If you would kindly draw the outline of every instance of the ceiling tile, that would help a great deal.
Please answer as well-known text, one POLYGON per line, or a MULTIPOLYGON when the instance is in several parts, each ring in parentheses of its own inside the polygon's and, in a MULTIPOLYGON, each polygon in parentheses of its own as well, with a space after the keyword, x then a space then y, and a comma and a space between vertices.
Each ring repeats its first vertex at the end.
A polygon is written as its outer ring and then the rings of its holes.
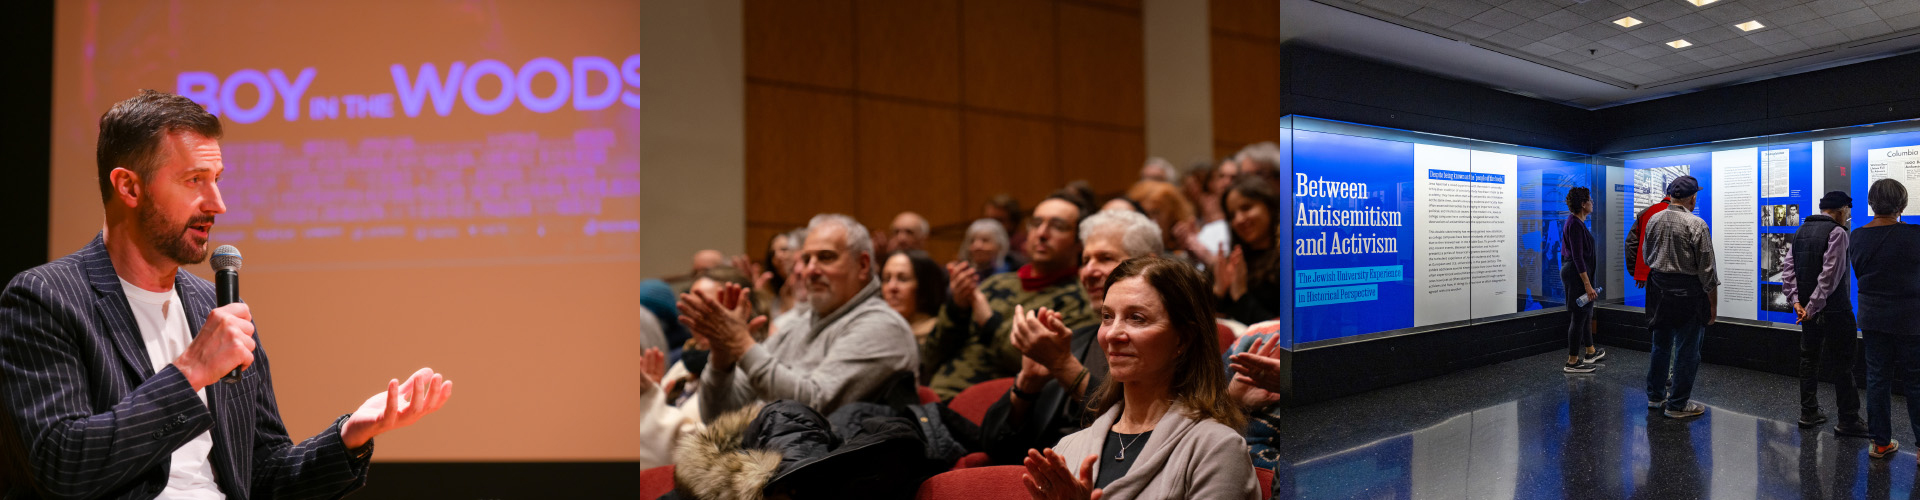
POLYGON ((1804 2, 1800 0, 1742 0, 1740 3, 1746 4, 1757 12, 1762 14, 1798 5, 1804 2))
POLYGON ((1697 13, 1717 23, 1725 25, 1731 25, 1751 20, 1755 17, 1756 12, 1745 4, 1740 2, 1719 2, 1697 13))
POLYGON ((1563 9, 1552 12, 1537 19, 1538 21, 1563 31, 1570 30, 1577 27, 1595 22, 1576 14, 1563 9))
POLYGON ((1734 57, 1748 63, 1760 61, 1777 57, 1771 51, 1763 47, 1758 47, 1753 49, 1738 52, 1733 54, 1734 57))
POLYGON ((1662 68, 1651 71, 1642 73, 1650 82, 1657 82, 1679 76, 1678 72, 1662 68))
POLYGON ((1710 70, 1710 67, 1697 61, 1687 61, 1687 62, 1676 64, 1668 67, 1667 69, 1685 75, 1703 72, 1710 70))
POLYGON ((1584 46, 1593 43, 1592 41, 1569 33, 1561 33, 1541 41, 1547 44, 1564 50, 1571 51, 1578 49, 1584 54, 1584 46))
POLYGON ((1529 17, 1502 9, 1491 9, 1469 19, 1502 30, 1511 29, 1529 21, 1529 17))
POLYGON ((1752 32, 1743 37, 1757 44, 1764 46, 1791 40, 1795 39, 1794 35, 1789 31, 1782 29, 1769 29, 1752 32))
POLYGON ((1592 58, 1587 56, 1582 52, 1570 51, 1563 51, 1548 57, 1555 61, 1571 66, 1575 66, 1592 60, 1592 58))
POLYGON ((1521 51, 1540 56, 1550 56, 1563 50, 1542 42, 1535 42, 1519 48, 1521 51))
POLYGON ((1772 27, 1792 25, 1821 17, 1818 13, 1814 12, 1811 8, 1804 5, 1796 5, 1771 12, 1763 13, 1758 16, 1762 23, 1772 27))
MULTIPOLYGON (((1892 32, 1892 28, 1885 22, 1876 20, 1875 21, 1851 27, 1843 28, 1840 31, 1853 40, 1861 40, 1875 37, 1887 34, 1892 32)), ((1809 45, 1814 42, 1808 41, 1809 45)))
POLYGON ((1670 67, 1681 63, 1694 62, 1692 59, 1681 53, 1692 49, 1674 50, 1670 48, 1670 53, 1650 59, 1647 61, 1665 67, 1670 67))
POLYGON ((1471 37, 1481 39, 1485 39, 1502 31, 1501 29, 1470 20, 1466 20, 1452 26, 1448 29, 1457 33, 1471 37))
POLYGON ((1881 20, 1871 9, 1864 8, 1854 10, 1828 16, 1824 19, 1832 24, 1835 28, 1844 28, 1881 20))
POLYGON ((1700 61, 1703 64, 1711 68, 1718 69, 1744 64, 1740 60, 1730 55, 1725 55, 1700 61))
POLYGON ((1664 45, 1654 44, 1650 43, 1625 50, 1624 52, 1643 59, 1649 59, 1669 54, 1673 50, 1664 45))
POLYGON ((1689 13, 1690 5, 1677 0, 1656 2, 1632 10, 1635 16, 1646 22, 1653 23, 1660 23, 1689 13))
POLYGON ((1465 20, 1466 18, 1439 10, 1433 7, 1425 7, 1409 15, 1408 18, 1433 26, 1442 27, 1447 27, 1465 20))
POLYGON ((1886 19, 1886 21, 1893 30, 1902 31, 1915 28, 1920 26, 1920 13, 1914 13, 1886 19))
POLYGON ((1817 13, 1823 16, 1829 16, 1866 7, 1866 4, 1860 0, 1815 0, 1810 2, 1806 2, 1807 6, 1811 8, 1817 13))
POLYGON ((1585 62, 1576 65, 1576 67, 1589 71, 1597 73, 1605 73, 1614 69, 1612 65, 1607 64, 1600 60, 1596 59, 1585 62))
POLYGON ((1697 44, 1710 44, 1739 37, 1742 32, 1735 28, 1715 25, 1683 35, 1690 41, 1697 44))
POLYGON ((1895 1, 1872 6, 1871 9, 1879 16, 1884 19, 1920 12, 1920 1, 1903 0, 1899 1, 1895 1))
POLYGON ((1661 65, 1648 61, 1640 61, 1623 66, 1624 69, 1637 73, 1644 74, 1651 71, 1661 70, 1661 65))
POLYGON ((1663 24, 1676 30, 1681 33, 1688 33, 1704 29, 1718 24, 1708 18, 1697 13, 1690 13, 1667 21, 1663 24))
POLYGON ((1714 43, 1710 46, 1714 47, 1728 54, 1759 48, 1762 46, 1744 38, 1734 38, 1714 43))
POLYGON ((1643 59, 1627 52, 1621 51, 1609 55, 1605 55, 1597 58, 1598 61, 1613 66, 1623 66, 1635 62, 1642 61, 1643 59))
POLYGON ((1646 44, 1648 42, 1628 33, 1623 33, 1618 35, 1600 40, 1599 43, 1604 46, 1623 51, 1646 44))
POLYGON ((1437 9, 1465 19, 1482 13, 1494 7, 1478 0, 1434 0, 1427 8, 1437 9))
POLYGON ((1590 23, 1574 28, 1569 32, 1591 40, 1601 40, 1622 33, 1622 30, 1618 26, 1607 23, 1590 23))
POLYGON ((1696 46, 1678 52, 1694 61, 1699 61, 1727 55, 1725 52, 1710 46, 1696 46))
POLYGON ((1560 6, 1545 0, 1513 0, 1500 5, 1501 8, 1526 17, 1530 19, 1538 17, 1560 9, 1560 6))
POLYGON ((1665 43, 1679 37, 1681 33, 1669 27, 1659 24, 1654 24, 1650 25, 1645 25, 1629 31, 1629 33, 1645 41, 1665 43))
POLYGON ((1783 42, 1766 45, 1767 49, 1777 55, 1787 55, 1805 51, 1812 48, 1798 40, 1789 40, 1783 42))
POLYGON ((1827 47, 1847 42, 1852 39, 1844 32, 1837 30, 1820 33, 1799 38, 1802 42, 1807 44, 1811 47, 1827 47))
POLYGON ((1406 16, 1418 10, 1422 6, 1405 0, 1365 0, 1359 3, 1364 6, 1373 8, 1377 10, 1399 16, 1406 16))
MULTIPOLYGON (((1665 0, 1612 0, 1616 3, 1629 9, 1636 8, 1658 1, 1667 1, 1665 0)), ((1568 0, 1574 3, 1578 3, 1579 0, 1568 0)))
POLYGON ((1561 32, 1550 26, 1536 22, 1528 22, 1507 31, 1535 41, 1543 40, 1561 32))
POLYGON ((1486 41, 1499 46, 1514 49, 1536 41, 1510 32, 1501 32, 1485 38, 1486 41))
MULTIPOLYGON (((1784 30, 1788 32, 1794 37, 1803 37, 1814 34, 1835 30, 1837 28, 1824 19, 1816 19, 1785 27, 1784 30)), ((1757 35, 1760 33, 1756 32, 1749 36, 1757 35)))
POLYGON ((1569 11, 1595 21, 1608 22, 1617 19, 1628 12, 1628 8, 1619 5, 1607 0, 1591 0, 1584 3, 1580 3, 1565 7, 1569 11))

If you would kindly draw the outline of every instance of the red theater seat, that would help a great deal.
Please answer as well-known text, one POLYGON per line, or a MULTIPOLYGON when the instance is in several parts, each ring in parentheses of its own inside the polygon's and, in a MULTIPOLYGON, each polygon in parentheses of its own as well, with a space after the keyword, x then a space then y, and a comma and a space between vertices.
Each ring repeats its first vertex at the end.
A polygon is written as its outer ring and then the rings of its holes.
POLYGON ((981 424, 988 409, 1004 395, 1015 381, 1014 377, 1007 377, 987 381, 971 386, 957 394, 948 404, 949 408, 977 425, 981 424))
POLYGON ((1216 323, 1218 337, 1222 354, 1230 352, 1238 338, 1234 333, 1231 327, 1224 324, 1216 323))
POLYGON ((916 496, 916 500, 997 500, 1001 499, 1026 500, 1031 498, 1020 481, 1026 470, 1024 466, 1011 465, 962 469, 939 474, 922 483, 916 496))
POLYGON ((673 476, 675 465, 666 465, 641 471, 640 484, 640 498, 646 500, 653 500, 672 491, 675 485, 673 476))
POLYGON ((1268 469, 1255 467, 1256 479, 1258 483, 1258 487, 1261 494, 1259 498, 1266 499, 1273 498, 1272 484, 1274 477, 1274 472, 1268 469))
POLYGON ((964 456, 955 462, 954 466, 949 470, 957 470, 980 467, 984 467, 992 465, 991 459, 985 452, 974 452, 964 456))
POLYGON ((938 394, 929 387, 925 386, 916 386, 918 396, 921 404, 936 403, 940 401, 938 394))

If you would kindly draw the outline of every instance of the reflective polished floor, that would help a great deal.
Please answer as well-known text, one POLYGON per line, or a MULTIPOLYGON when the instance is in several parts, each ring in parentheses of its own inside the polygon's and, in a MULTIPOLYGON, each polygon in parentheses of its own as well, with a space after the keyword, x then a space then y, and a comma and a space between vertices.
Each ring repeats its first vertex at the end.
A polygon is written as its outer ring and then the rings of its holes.
POLYGON ((1903 446, 1897 457, 1881 460, 1867 458, 1868 440, 1833 435, 1832 387, 1823 383, 1820 397, 1831 422, 1817 429, 1798 428, 1798 381, 1792 377, 1703 364, 1693 397, 1710 408, 1704 416, 1686 420, 1671 420, 1645 407, 1644 384, 1648 354, 1612 348, 1602 371, 1581 376, 1559 371, 1564 354, 1550 353, 1294 409, 1283 418, 1281 470, 1277 470, 1276 498, 1495 499, 1571 498, 1576 499, 1682 498, 1723 499, 1778 498, 1918 498, 1914 433, 1905 423, 1904 398, 1894 396, 1895 437, 1903 446))

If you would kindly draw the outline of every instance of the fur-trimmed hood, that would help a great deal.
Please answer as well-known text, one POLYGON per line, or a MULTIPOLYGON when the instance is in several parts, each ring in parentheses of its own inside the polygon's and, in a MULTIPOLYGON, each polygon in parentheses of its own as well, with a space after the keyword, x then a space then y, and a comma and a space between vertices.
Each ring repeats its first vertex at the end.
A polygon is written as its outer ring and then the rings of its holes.
POLYGON ((778 450, 742 448, 743 438, 749 425, 759 415, 762 405, 756 404, 724 414, 698 433, 681 440, 674 454, 677 465, 674 470, 675 490, 680 496, 706 500, 757 500, 763 498, 763 488, 779 469, 783 457, 778 450))

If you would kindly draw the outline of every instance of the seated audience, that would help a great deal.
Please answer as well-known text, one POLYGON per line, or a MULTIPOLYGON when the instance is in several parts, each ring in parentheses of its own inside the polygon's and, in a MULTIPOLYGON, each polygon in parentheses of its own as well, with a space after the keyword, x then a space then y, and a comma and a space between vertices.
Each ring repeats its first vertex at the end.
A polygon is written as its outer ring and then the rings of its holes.
POLYGON ((1212 305, 1203 295, 1204 281, 1191 266, 1169 259, 1152 257, 1127 260, 1109 275, 1098 336, 1109 365, 1109 377, 1094 394, 1090 408, 1101 415, 1089 427, 1065 437, 1055 448, 1029 451, 1023 480, 1032 498, 1232 498, 1258 498, 1256 478, 1241 432, 1245 416, 1232 400, 1213 320, 1212 305))
POLYGON ((1163 182, 1171 184, 1175 182, 1174 166, 1170 162, 1163 158, 1157 157, 1147 159, 1140 172, 1140 181, 1154 181, 1163 182))
POLYGON ((917 342, 923 341, 937 321, 934 316, 945 301, 947 289, 947 279, 944 269, 923 252, 916 250, 894 251, 889 255, 882 267, 881 281, 883 298, 891 308, 908 321, 917 342))
POLYGON ((1206 254, 1195 255, 1210 266, 1219 256, 1215 254, 1221 246, 1230 242, 1231 234, 1226 214, 1222 208, 1221 200, 1240 172, 1239 163, 1231 158, 1222 162, 1216 167, 1209 170, 1210 174, 1205 183, 1203 196, 1194 199, 1205 208, 1201 216, 1201 228, 1197 237, 1206 254))
MULTIPOLYGON (((1011 338, 1022 354, 1021 367, 1013 387, 988 409, 981 426, 983 447, 996 464, 1017 464, 1029 449, 1051 447, 1061 438, 1084 427, 1092 417, 1085 412, 1087 396, 1106 378, 1107 366, 1104 352, 1096 341, 1098 323, 1071 330, 1057 320, 1058 314, 1044 308, 1034 311, 1017 306, 1011 338)), ((1132 258, 1157 256, 1162 250, 1158 226, 1142 214, 1126 210, 1106 210, 1090 217, 1081 223, 1082 258, 1078 276, 1091 308, 1097 310, 1105 295, 1107 275, 1122 262, 1132 258)))
POLYGON ((832 213, 813 217, 800 255, 798 276, 809 287, 808 303, 797 309, 791 331, 782 331, 763 344, 752 339, 751 328, 768 320, 754 316, 744 288, 732 284, 719 294, 693 293, 682 295, 679 304, 683 323, 713 349, 702 376, 701 420, 710 422, 723 413, 758 402, 791 399, 827 414, 844 404, 875 397, 897 372, 913 373, 919 365, 910 326, 880 296, 869 231, 852 218, 832 213))
POLYGON ((1003 273, 982 279, 968 264, 950 263, 952 299, 941 309, 940 320, 921 349, 924 381, 945 401, 974 383, 1016 375, 1020 368, 1021 353, 1009 341, 1015 305, 1030 309, 1048 308, 1060 312, 1063 322, 1071 329, 1096 323, 1076 278, 1080 250, 1077 235, 1078 223, 1086 209, 1070 195, 1055 195, 1039 203, 1030 218, 1028 253, 1032 260, 1015 272, 1003 273))
POLYGON ((1191 202, 1172 184, 1154 181, 1140 181, 1129 188, 1126 197, 1139 202, 1141 208, 1159 227, 1164 240, 1163 245, 1172 256, 1195 263, 1205 263, 1214 250, 1203 248, 1197 236, 1199 229, 1191 202))
POLYGON ((1271 184, 1260 178, 1248 177, 1235 182, 1227 191, 1222 199, 1223 212, 1227 213, 1232 229, 1232 247, 1222 246, 1213 270, 1213 292, 1219 302, 1220 311, 1229 318, 1244 324, 1252 324, 1277 317, 1280 303, 1279 260, 1283 250, 1277 241, 1277 226, 1278 197, 1271 184))
POLYGON ((915 212, 907 211, 899 214, 894 218, 890 226, 889 239, 887 243, 887 253, 904 250, 924 250, 925 243, 930 234, 930 225, 926 219, 915 212))
POLYGON ((983 210, 983 217, 993 219, 1000 222, 1005 230, 1009 232, 1008 239, 1008 250, 1018 258, 1025 259, 1025 242, 1027 235, 1025 220, 1026 215, 1018 201, 1009 194, 1005 193, 1000 193, 989 199, 983 210))
POLYGON ((1024 263, 1011 250, 1008 233, 998 220, 990 218, 983 218, 974 221, 969 227, 965 235, 960 253, 961 259, 970 264, 975 272, 983 276, 989 276, 1015 270, 1024 263))

